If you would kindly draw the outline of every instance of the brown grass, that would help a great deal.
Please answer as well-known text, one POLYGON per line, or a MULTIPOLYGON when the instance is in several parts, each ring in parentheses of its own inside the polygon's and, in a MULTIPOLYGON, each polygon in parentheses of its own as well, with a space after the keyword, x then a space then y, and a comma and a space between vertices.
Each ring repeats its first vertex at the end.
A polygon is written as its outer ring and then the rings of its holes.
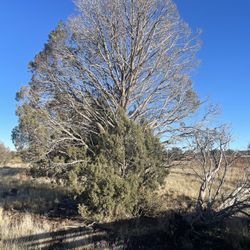
POLYGON ((54 208, 54 207, 62 197, 66 195, 67 191, 66 189, 56 185, 52 185, 47 179, 43 178, 33 179, 31 176, 27 175, 28 167, 16 167, 8 167, 0 168, 0 176, 1 180, 0 185, 0 207, 10 211, 16 210, 24 212, 28 211, 32 213, 43 214, 54 208))
MULTIPOLYGON (((54 221, 46 218, 49 210, 54 208, 57 204, 59 199, 66 194, 67 190, 58 186, 52 186, 48 179, 43 178, 37 179, 32 179, 27 173, 28 166, 23 166, 17 161, 12 163, 11 167, 0 168, 0 176, 1 180, 0 187, 0 250, 22 250, 27 249, 21 244, 17 244, 15 239, 25 236, 31 236, 30 240, 32 241, 32 235, 38 235, 43 233, 52 232, 69 226, 70 225, 75 225, 76 221, 64 220, 54 221), (40 216, 41 213, 45 217, 40 216)), ((162 210, 176 210, 180 209, 191 210, 197 196, 200 185, 199 180, 192 170, 194 166, 194 162, 183 162, 170 170, 170 174, 166 180, 166 185, 157 192, 162 202, 162 210)), ((227 184, 224 189, 231 189, 240 178, 242 170, 248 164, 249 160, 248 158, 236 163, 231 169, 227 177, 227 184)), ((242 226, 242 231, 241 236, 250 232, 242 226)), ((40 249, 35 247, 32 249, 40 249)))
MULTIPOLYGON (((31 176, 27 175, 27 166, 18 167, 16 164, 15 167, 0 167, 0 250, 11 250, 40 249, 45 246, 48 247, 50 243, 53 250, 59 241, 61 245, 70 245, 70 249, 78 249, 78 245, 83 245, 85 249, 94 249, 96 242, 92 239, 102 239, 104 232, 92 232, 90 226, 85 231, 85 222, 76 218, 69 219, 57 217, 53 212, 51 217, 50 211, 55 209, 59 203, 67 194, 67 189, 51 183, 48 179, 44 178, 33 179, 31 176), (36 244, 30 248, 22 242, 17 241, 23 237, 27 239, 27 244, 36 244), (71 230, 72 228, 76 228, 76 232, 71 230), (81 232, 79 233, 77 229, 78 227, 81 232), (50 236, 51 234, 56 236, 50 236)), ((62 246, 56 249, 64 249, 62 246)))
MULTIPOLYGON (((45 232, 49 232, 52 228, 50 224, 46 221, 39 220, 35 220, 31 215, 32 214, 25 214, 21 216, 19 215, 15 215, 3 211, 3 208, 0 208, 0 249, 3 250, 22 250, 27 249, 21 244, 16 244, 15 242, 18 238, 23 237, 29 235, 39 234, 45 232)), ((34 248, 37 249, 39 248, 34 248)))
MULTIPOLYGON (((194 162, 180 162, 170 170, 170 173, 166 180, 164 187, 159 190, 158 194, 165 199, 165 207, 168 209, 187 209, 191 207, 192 203, 194 203, 198 196, 199 189, 201 184, 201 180, 197 176, 193 170, 194 168, 196 172, 200 173, 201 171, 200 167, 194 162)), ((229 169, 227 174, 225 183, 222 190, 225 192, 230 192, 237 184, 242 178, 245 167, 249 165, 250 159, 249 157, 245 157, 236 161, 234 165, 229 169)))

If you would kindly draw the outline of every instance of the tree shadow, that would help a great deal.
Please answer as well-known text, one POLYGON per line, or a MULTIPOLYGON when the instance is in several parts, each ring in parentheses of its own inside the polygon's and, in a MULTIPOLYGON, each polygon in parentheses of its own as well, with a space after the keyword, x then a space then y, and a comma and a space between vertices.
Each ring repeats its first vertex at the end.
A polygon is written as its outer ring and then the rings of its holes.
POLYGON ((103 230, 86 227, 79 227, 75 228, 71 228, 63 230, 59 230, 54 232, 44 233, 22 237, 19 238, 10 242, 6 239, 3 243, 7 245, 11 243, 12 244, 22 245, 26 249, 38 249, 42 250, 53 249, 64 249, 62 250, 79 248, 84 249, 88 248, 95 249, 101 249, 108 248, 112 247, 111 242, 107 233, 103 230))
POLYGON ((27 172, 26 171, 26 169, 22 168, 16 168, 5 166, 4 167, 0 167, 0 176, 6 177, 7 176, 11 176, 19 174, 27 172))
POLYGON ((177 249, 167 236, 165 229, 166 217, 157 217, 155 218, 139 218, 123 220, 108 223, 96 224, 92 227, 82 226, 74 228, 70 228, 53 232, 44 233, 33 235, 24 236, 11 241, 5 240, 3 244, 14 244, 21 245, 26 249, 39 249, 43 250, 56 249, 60 249, 64 250, 77 248, 82 249, 173 249, 177 249), (167 247, 165 248, 167 239, 167 247))
MULTIPOLYGON (((214 250, 233 249, 249 249, 250 244, 249 237, 242 241, 238 239, 239 235, 231 233, 222 237, 222 227, 216 227, 212 229, 203 229, 195 230, 184 220, 182 215, 174 213, 170 211, 153 218, 139 218, 124 220, 108 223, 96 224, 91 227, 82 226, 74 228, 70 228, 49 233, 45 233, 22 237, 15 241, 28 249, 62 249, 62 250, 79 248, 80 249, 167 249, 171 250, 192 249, 214 250)), ((243 223, 243 219, 235 217, 231 222, 243 223)), ((249 227, 249 220, 244 222, 249 227)))
POLYGON ((51 184, 50 182, 38 181, 34 179, 27 175, 27 168, 0 167, 0 207, 4 208, 4 210, 8 210, 21 212, 25 212, 34 214, 45 215, 49 217, 64 218, 68 218, 77 215, 77 206, 76 202, 70 197, 69 193, 65 188, 55 185, 51 184))

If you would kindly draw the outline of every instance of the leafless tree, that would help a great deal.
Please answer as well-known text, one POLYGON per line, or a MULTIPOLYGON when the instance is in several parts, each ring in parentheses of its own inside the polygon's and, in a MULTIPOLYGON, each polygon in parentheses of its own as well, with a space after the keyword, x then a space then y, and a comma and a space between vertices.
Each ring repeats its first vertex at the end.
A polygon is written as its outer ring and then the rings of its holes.
MULTIPOLYGON (((51 33, 43 51, 38 54, 30 65, 33 76, 28 87, 22 89, 18 96, 21 101, 17 113, 20 119, 19 127, 14 131, 14 137, 17 145, 30 148, 33 142, 33 150, 39 149, 39 156, 42 157, 57 148, 63 153, 65 145, 74 143, 79 146, 88 147, 85 139, 88 134, 99 134, 109 126, 115 126, 117 114, 120 109, 124 111, 129 118, 137 122, 144 120, 155 133, 163 138, 165 142, 170 142, 172 138, 181 134, 186 126, 185 119, 195 112, 199 105, 199 101, 193 90, 189 72, 196 66, 197 62, 195 55, 199 47, 198 34, 192 34, 189 27, 180 17, 174 3, 170 0, 77 0, 76 4, 79 14, 70 18, 66 24, 60 24, 56 30, 51 33)), ((79 162, 78 158, 72 162, 79 162)))
POLYGON ((141 0, 135 1, 131 0, 97 1, 80 0, 76 2, 81 15, 70 19, 69 26, 75 37, 75 45, 82 51, 78 55, 72 54, 68 55, 76 64, 80 65, 84 78, 88 80, 96 91, 109 100, 110 105, 115 109, 121 107, 126 110, 131 119, 138 120, 144 117, 148 119, 150 126, 162 134, 172 131, 171 126, 175 121, 179 121, 188 116, 197 108, 198 102, 193 90, 188 73, 196 64, 195 53, 199 45, 196 37, 192 35, 190 29, 181 19, 172 0, 153 0, 149 1, 141 0))
POLYGON ((250 168, 247 162, 245 163, 245 167, 237 166, 237 160, 241 157, 239 153, 235 152, 232 154, 226 154, 231 139, 225 126, 223 126, 213 129, 197 130, 194 134, 192 140, 193 145, 195 145, 193 149, 193 165, 192 169, 195 174, 200 180, 200 187, 197 200, 196 211, 198 215, 195 219, 202 220, 205 222, 218 221, 244 211, 250 207, 250 168), (234 181, 228 178, 232 169, 237 170, 234 177, 234 181))

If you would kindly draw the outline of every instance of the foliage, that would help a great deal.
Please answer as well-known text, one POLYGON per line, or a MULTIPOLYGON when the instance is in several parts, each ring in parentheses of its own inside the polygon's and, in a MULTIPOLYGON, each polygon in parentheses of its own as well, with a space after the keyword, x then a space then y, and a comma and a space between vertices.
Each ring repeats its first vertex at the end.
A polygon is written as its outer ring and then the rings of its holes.
POLYGON ((165 178, 168 172, 164 157, 165 151, 158 138, 153 135, 152 131, 145 128, 145 126, 136 124, 122 114, 118 126, 98 136, 91 138, 93 144, 91 151, 81 150, 84 155, 85 162, 73 166, 69 172, 68 179, 68 183, 74 191, 78 200, 81 204, 80 211, 84 217, 91 216, 95 219, 100 220, 106 220, 142 215, 150 212, 150 204, 154 190, 164 183, 165 178))
POLYGON ((175 147, 173 147, 169 150, 168 151, 169 158, 171 158, 171 160, 177 161, 182 159, 184 155, 184 153, 181 148, 175 147))

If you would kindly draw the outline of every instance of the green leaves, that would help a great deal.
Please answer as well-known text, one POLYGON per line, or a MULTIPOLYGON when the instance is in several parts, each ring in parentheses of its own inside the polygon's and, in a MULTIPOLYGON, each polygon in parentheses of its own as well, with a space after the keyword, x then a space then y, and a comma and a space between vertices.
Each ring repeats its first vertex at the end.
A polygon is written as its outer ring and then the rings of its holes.
MULTIPOLYGON (((76 165, 69 173, 69 184, 76 194, 78 200, 81 205, 80 209, 82 216, 90 216, 94 219, 103 220, 109 220, 127 217, 137 216, 140 210, 140 214, 146 213, 148 200, 152 198, 150 195, 162 184, 167 174, 165 166, 164 149, 158 138, 154 136, 152 132, 145 127, 137 124, 130 120, 122 112, 119 117, 119 123, 114 127, 110 127, 106 132, 91 138, 95 143, 91 149, 94 153, 94 158, 91 153, 83 150, 82 153, 85 157, 87 164, 76 165), (142 213, 142 206, 145 211, 142 213)), ((72 153, 72 149, 68 150, 72 153)))

